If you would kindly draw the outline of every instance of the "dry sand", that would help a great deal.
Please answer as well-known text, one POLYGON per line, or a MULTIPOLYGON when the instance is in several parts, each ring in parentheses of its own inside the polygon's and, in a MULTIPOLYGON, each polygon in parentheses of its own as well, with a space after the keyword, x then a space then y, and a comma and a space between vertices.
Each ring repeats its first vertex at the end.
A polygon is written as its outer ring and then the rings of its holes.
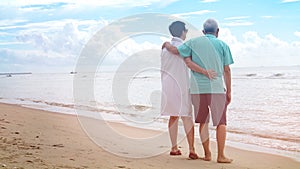
MULTIPOLYGON (((296 169, 300 168, 300 163, 289 158, 270 154, 248 151, 227 147, 226 151, 229 156, 235 160, 232 164, 219 164, 215 162, 215 158, 210 162, 199 160, 187 160, 187 146, 185 142, 181 143, 182 156, 174 157, 170 157, 167 152, 154 157, 138 159, 120 157, 112 154, 102 149, 93 142, 82 129, 76 116, 62 114, 27 108, 16 105, 0 104, 0 168, 23 168, 27 169, 36 168, 78 168, 125 169, 154 169, 158 168, 165 169, 197 169, 201 168, 212 169, 296 169)), ((144 133, 142 137, 150 136, 159 132, 155 131, 139 129, 116 123, 110 123, 116 129, 134 136, 134 133, 144 133)), ((202 150, 197 137, 196 145, 198 154, 202 156, 202 150)), ((215 154, 215 144, 212 144, 213 153, 215 154)))

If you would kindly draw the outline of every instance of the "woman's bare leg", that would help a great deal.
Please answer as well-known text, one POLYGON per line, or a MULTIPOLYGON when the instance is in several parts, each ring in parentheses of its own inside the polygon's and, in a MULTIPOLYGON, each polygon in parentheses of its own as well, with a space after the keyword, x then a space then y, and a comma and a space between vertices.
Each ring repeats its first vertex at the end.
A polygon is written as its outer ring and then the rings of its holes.
POLYGON ((192 118, 193 117, 182 117, 182 119, 184 126, 185 131, 187 138, 187 140, 189 145, 189 149, 190 153, 195 153, 194 142, 194 124, 192 118))
POLYGON ((178 127, 178 121, 179 117, 177 116, 170 116, 168 127, 169 131, 170 138, 172 146, 171 151, 174 152, 178 150, 177 143, 178 127))

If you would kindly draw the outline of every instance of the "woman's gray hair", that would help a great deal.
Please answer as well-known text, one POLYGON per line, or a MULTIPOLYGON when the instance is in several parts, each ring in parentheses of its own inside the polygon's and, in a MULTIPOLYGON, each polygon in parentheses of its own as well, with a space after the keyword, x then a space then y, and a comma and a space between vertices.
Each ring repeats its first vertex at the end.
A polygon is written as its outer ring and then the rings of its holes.
POLYGON ((203 27, 203 31, 204 29, 205 33, 216 33, 218 29, 218 25, 216 21, 217 20, 212 19, 208 19, 204 22, 203 27))

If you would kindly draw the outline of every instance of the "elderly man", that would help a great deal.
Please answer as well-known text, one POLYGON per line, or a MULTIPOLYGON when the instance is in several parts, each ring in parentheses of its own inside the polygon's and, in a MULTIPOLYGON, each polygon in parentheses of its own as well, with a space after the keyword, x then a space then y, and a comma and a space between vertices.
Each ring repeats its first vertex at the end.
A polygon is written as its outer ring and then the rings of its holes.
POLYGON ((226 136, 226 129, 227 121, 226 116, 227 106, 231 101, 231 77, 230 64, 233 64, 232 56, 229 48, 227 44, 217 38, 219 31, 218 25, 216 21, 212 19, 207 19, 203 25, 203 33, 206 35, 194 38, 177 47, 172 46, 169 42, 164 43, 163 47, 167 48, 167 50, 174 54, 178 54, 185 58, 185 62, 192 70, 191 83, 190 91, 192 95, 192 102, 194 106, 195 120, 196 123, 200 123, 199 131, 205 155, 206 156, 202 159, 206 161, 211 161, 211 153, 209 145, 209 134, 208 125, 210 116, 209 109, 212 117, 213 125, 216 126, 216 133, 218 152, 217 162, 222 163, 231 163, 232 159, 227 158, 224 153, 226 136), (217 75, 216 79, 210 79, 192 69, 192 67, 195 63, 206 70, 211 69, 216 71, 217 75), (224 79, 226 88, 224 86, 223 78, 224 79))

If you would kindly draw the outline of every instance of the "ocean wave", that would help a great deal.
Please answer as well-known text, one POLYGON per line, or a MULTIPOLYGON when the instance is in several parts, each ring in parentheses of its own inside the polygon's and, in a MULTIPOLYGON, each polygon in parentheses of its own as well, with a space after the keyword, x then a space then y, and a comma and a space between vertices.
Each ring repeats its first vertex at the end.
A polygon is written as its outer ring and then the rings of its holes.
POLYGON ((133 77, 133 79, 142 79, 153 78, 150 76, 135 76, 137 77, 133 77))
POLYGON ((233 79, 300 79, 300 76, 298 75, 292 74, 278 73, 268 74, 252 73, 246 73, 248 74, 243 74, 232 76, 233 79))
POLYGON ((227 133, 228 132, 236 134, 245 135, 250 135, 256 137, 268 139, 277 140, 283 141, 294 142, 300 142, 300 138, 299 137, 295 138, 286 137, 275 135, 269 135, 265 133, 252 133, 245 131, 236 130, 232 129, 227 129, 227 133))
MULTIPOLYGON (((103 113, 103 112, 115 115, 120 115, 122 114, 127 116, 136 117, 141 117, 145 115, 143 115, 125 112, 119 112, 118 110, 114 110, 106 108, 102 108, 103 104, 99 103, 100 104, 96 103, 96 105, 100 105, 101 107, 101 108, 97 106, 84 105, 74 104, 70 104, 54 102, 45 101, 32 99, 24 98, 16 98, 16 100, 23 101, 27 101, 39 104, 45 104, 45 105, 58 107, 75 109, 84 110, 91 111, 89 112, 94 112, 103 113)), ((152 108, 152 107, 144 105, 134 104, 135 105, 125 106, 125 107, 132 110, 132 109, 136 111, 144 111, 149 109, 152 108)), ((108 106, 112 106, 110 103, 108 106)))
MULTIPOLYGON (((16 100, 23 101, 28 101, 39 104, 45 104, 51 106, 61 107, 66 108, 70 108, 74 109, 78 107, 78 106, 74 105, 76 104, 71 104, 61 103, 55 102, 45 101, 32 99, 24 98, 16 98, 16 100)), ((94 111, 97 109, 88 106, 84 106, 83 105, 79 106, 79 107, 84 108, 88 110, 92 110, 94 111)))
POLYGON ((250 73, 245 75, 248 77, 253 77, 258 75, 254 73, 250 73))
POLYGON ((52 102, 39 100, 24 98, 16 98, 16 100, 23 101, 29 101, 35 103, 39 103, 48 105, 53 106, 61 107, 70 108, 74 108, 74 105, 72 104, 68 104, 62 103, 52 102))
POLYGON ((132 108, 137 111, 144 111, 149 109, 152 108, 152 107, 144 105, 140 105, 136 104, 137 105, 133 104, 135 105, 126 106, 129 108, 132 108))
POLYGON ((277 73, 272 76, 279 77, 284 76, 284 74, 282 73, 277 73))

